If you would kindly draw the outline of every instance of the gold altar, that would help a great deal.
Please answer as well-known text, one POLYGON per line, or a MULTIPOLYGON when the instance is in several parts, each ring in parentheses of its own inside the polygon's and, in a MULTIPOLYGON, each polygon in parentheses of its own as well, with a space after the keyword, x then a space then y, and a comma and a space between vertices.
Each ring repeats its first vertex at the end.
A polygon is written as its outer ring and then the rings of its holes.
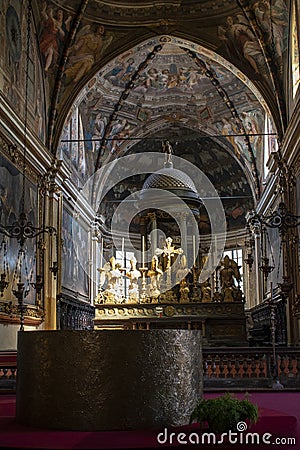
MULTIPOLYGON (((202 248, 200 242, 202 218, 205 206, 191 177, 186 172, 173 168, 172 149, 167 141, 163 146, 166 155, 163 169, 153 173, 147 177, 139 194, 139 209, 144 212, 140 215, 140 234, 135 237, 141 247, 141 253, 134 247, 128 259, 124 244, 125 234, 121 235, 122 243, 121 259, 116 259, 116 249, 106 256, 106 262, 99 267, 100 280, 98 294, 94 301, 95 309, 94 329, 133 329, 146 330, 167 328, 178 329, 197 329, 202 331, 203 340, 206 345, 247 345, 246 336, 246 318, 244 310, 244 297, 240 286, 241 276, 237 262, 222 253, 225 244, 224 236, 211 225, 210 232, 201 238, 202 248)), ((202 181, 201 190, 205 187, 202 181)))
POLYGON ((239 268, 236 263, 227 256, 223 258, 213 275, 203 282, 199 283, 199 274, 203 267, 204 258, 198 258, 192 268, 187 268, 187 260, 182 248, 173 246, 171 237, 167 237, 162 248, 157 248, 149 266, 142 265, 139 269, 135 257, 130 258, 130 269, 123 268, 113 256, 99 271, 101 278, 99 292, 95 301, 95 310, 94 329, 125 329, 129 330, 172 329, 197 329, 202 331, 204 345, 229 345, 234 346, 247 345, 246 334, 246 319, 244 308, 243 294, 239 286, 240 278, 239 268), (125 294, 124 283, 129 279, 129 284, 125 294))

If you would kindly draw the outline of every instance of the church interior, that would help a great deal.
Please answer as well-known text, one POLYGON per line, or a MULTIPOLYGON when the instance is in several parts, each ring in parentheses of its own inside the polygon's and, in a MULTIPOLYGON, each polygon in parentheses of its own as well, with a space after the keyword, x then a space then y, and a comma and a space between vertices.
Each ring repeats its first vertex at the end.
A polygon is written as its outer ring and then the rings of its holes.
POLYGON ((1 0, 0 13, 0 278, 0 391, 14 393, 19 370, 18 335, 28 335, 20 346, 26 353, 37 335, 36 352, 43 348, 48 331, 64 332, 121 333, 143 332, 143 336, 171 332, 201 334, 203 382, 204 391, 225 389, 270 389, 275 380, 282 389, 300 389, 300 88, 300 0, 166 0, 162 1, 74 0, 1 0))

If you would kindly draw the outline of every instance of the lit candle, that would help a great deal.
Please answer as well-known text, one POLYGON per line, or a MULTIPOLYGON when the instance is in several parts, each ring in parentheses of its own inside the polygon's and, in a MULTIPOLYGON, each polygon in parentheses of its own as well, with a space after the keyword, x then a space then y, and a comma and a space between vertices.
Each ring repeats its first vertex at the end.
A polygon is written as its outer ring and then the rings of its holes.
POLYGON ((145 238, 146 237, 142 236, 142 267, 144 267, 145 261, 145 238))
POLYGON ((195 235, 193 235, 193 264, 195 264, 196 260, 196 244, 195 235))

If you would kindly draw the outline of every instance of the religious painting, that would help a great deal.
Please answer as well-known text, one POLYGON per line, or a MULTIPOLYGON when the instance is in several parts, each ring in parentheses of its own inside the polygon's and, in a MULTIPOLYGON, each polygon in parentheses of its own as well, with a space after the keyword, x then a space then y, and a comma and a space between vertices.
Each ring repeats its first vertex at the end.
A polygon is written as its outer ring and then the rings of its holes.
POLYGON ((212 118, 211 112, 209 108, 207 107, 203 108, 203 109, 199 111, 199 118, 202 120, 208 120, 212 118))
POLYGON ((111 70, 110 70, 104 75, 104 79, 109 81, 112 85, 124 87, 125 85, 130 79, 133 73, 137 68, 135 61, 133 57, 133 52, 132 50, 129 52, 127 52, 120 57, 115 60, 114 65, 111 70))
POLYGON ((15 112, 24 114, 25 109, 24 106, 26 93, 25 88, 27 84, 28 120, 28 125, 42 142, 45 142, 46 119, 45 106, 45 94, 43 88, 43 82, 41 68, 39 64, 33 63, 39 60, 38 49, 35 37, 35 27, 32 19, 30 25, 30 38, 29 49, 27 49, 27 2, 18 2, 13 6, 4 0, 3 9, 4 13, 0 17, 0 42, 3 44, 0 51, 1 65, 2 69, 1 90, 15 112), (25 83, 25 75, 27 71, 27 83, 25 83), (36 90, 33 86, 39 86, 36 90))
POLYGON ((102 25, 97 24, 95 27, 88 24, 81 27, 76 34, 75 42, 71 48, 64 75, 64 83, 67 85, 71 83, 76 83, 84 76, 88 73, 96 62, 101 56, 104 50, 111 42, 113 38, 112 34, 107 33, 105 27, 102 25))
POLYGON ((7 99, 13 104, 16 110, 20 110, 22 100, 21 99, 23 79, 22 76, 22 71, 24 68, 24 48, 22 48, 22 44, 25 40, 24 35, 25 29, 21 19, 24 8, 20 5, 16 6, 16 9, 7 2, 6 9, 3 9, 4 14, 0 15, 2 22, 0 29, 1 29, 1 36, 2 50, 6 51, 2 55, 2 63, 1 65, 4 69, 2 90, 7 99))
POLYGON ((148 109, 143 108, 139 108, 138 113, 137 111, 137 116, 138 120, 142 121, 143 122, 147 121, 149 116, 149 111, 146 110, 148 109))
POLYGON ((86 297, 89 295, 88 278, 88 270, 89 248, 88 232, 72 215, 66 208, 63 209, 62 232, 63 241, 62 262, 62 286, 68 290, 86 297))
MULTIPOLYGON (((9 226, 18 221, 22 206, 23 176, 7 159, 0 155, 0 222, 4 227, 9 226)), ((17 288, 16 266, 19 244, 15 238, 10 238, 0 233, 1 244, 0 261, 2 271, 6 265, 7 273, 7 280, 9 284, 3 295, 4 300, 11 301, 16 301, 12 294, 12 290, 17 288), (7 250, 7 255, 4 255, 5 246, 7 250)), ((35 283, 36 269, 36 255, 37 239, 28 239, 25 243, 25 257, 22 264, 22 278, 25 283, 25 290, 30 290, 24 299, 25 303, 30 304, 35 304, 35 293, 33 289, 30 289, 30 283, 35 283)), ((37 226, 36 207, 38 200, 38 195, 36 187, 26 178, 25 184, 24 211, 27 215, 28 220, 35 226, 37 226)))
MULTIPOLYGON (((246 72, 253 71, 252 78, 258 78, 263 77, 268 80, 268 71, 265 59, 262 50, 254 33, 246 17, 241 12, 227 16, 225 21, 218 26, 217 35, 221 45, 219 49, 220 53, 224 53, 227 58, 242 68, 246 72)), ((285 0, 276 0, 271 2, 263 0, 251 0, 250 7, 255 18, 256 24, 268 47, 270 52, 274 51, 279 73, 282 73, 283 65, 283 54, 287 47, 287 33, 289 20, 289 16, 287 6, 285 0)))
POLYGON ((58 67, 60 57, 69 32, 72 19, 72 15, 66 15, 62 9, 57 7, 51 2, 43 1, 41 5, 41 21, 39 25, 39 42, 40 50, 42 57, 43 65, 45 73, 56 71, 58 67))
POLYGON ((292 79, 293 93, 293 97, 295 97, 299 87, 300 79, 300 69, 299 40, 299 31, 300 27, 299 20, 297 20, 296 5, 295 2, 293 4, 291 30, 292 34, 291 51, 292 55, 292 79))
POLYGON ((274 51, 280 71, 282 74, 283 66, 283 54, 288 45, 288 36, 289 14, 286 2, 283 0, 274 0, 271 2, 264 0, 252 0, 251 8, 255 15, 256 22, 269 48, 272 52, 274 51))
POLYGON ((282 281, 283 269, 283 255, 282 244, 280 234, 278 228, 266 227, 266 251, 269 258, 269 264, 275 268, 270 274, 270 281, 272 281, 274 286, 282 281))
MULTIPOLYGON (((262 136, 264 128, 264 117, 259 110, 252 109, 252 110, 242 112, 240 115, 245 132, 249 137, 249 141, 254 157, 258 154, 261 154, 263 150, 263 141, 262 136)), ((218 128, 229 143, 238 159, 240 160, 242 156, 249 162, 251 162, 252 157, 247 143, 235 120, 231 118, 223 117, 218 125, 218 128)))
POLYGON ((224 22, 218 26, 218 37, 222 46, 220 49, 221 52, 224 52, 226 57, 237 62, 238 65, 243 64, 245 70, 249 72, 251 69, 258 76, 263 75, 267 76, 267 67, 259 44, 249 25, 248 20, 240 13, 228 16, 224 22))

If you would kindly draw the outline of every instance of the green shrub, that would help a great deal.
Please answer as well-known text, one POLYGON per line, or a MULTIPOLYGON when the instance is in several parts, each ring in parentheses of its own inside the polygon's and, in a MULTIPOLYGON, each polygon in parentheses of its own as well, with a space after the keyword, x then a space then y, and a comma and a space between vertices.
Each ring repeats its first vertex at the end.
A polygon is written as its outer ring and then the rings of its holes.
POLYGON ((237 429, 237 423, 241 421, 249 420, 250 424, 258 421, 258 407, 245 398, 244 400, 240 400, 228 393, 227 393, 222 396, 212 399, 201 399, 198 403, 191 415, 190 422, 197 421, 202 426, 207 423, 209 427, 209 431, 216 433, 223 433, 232 430, 234 433, 237 429))

